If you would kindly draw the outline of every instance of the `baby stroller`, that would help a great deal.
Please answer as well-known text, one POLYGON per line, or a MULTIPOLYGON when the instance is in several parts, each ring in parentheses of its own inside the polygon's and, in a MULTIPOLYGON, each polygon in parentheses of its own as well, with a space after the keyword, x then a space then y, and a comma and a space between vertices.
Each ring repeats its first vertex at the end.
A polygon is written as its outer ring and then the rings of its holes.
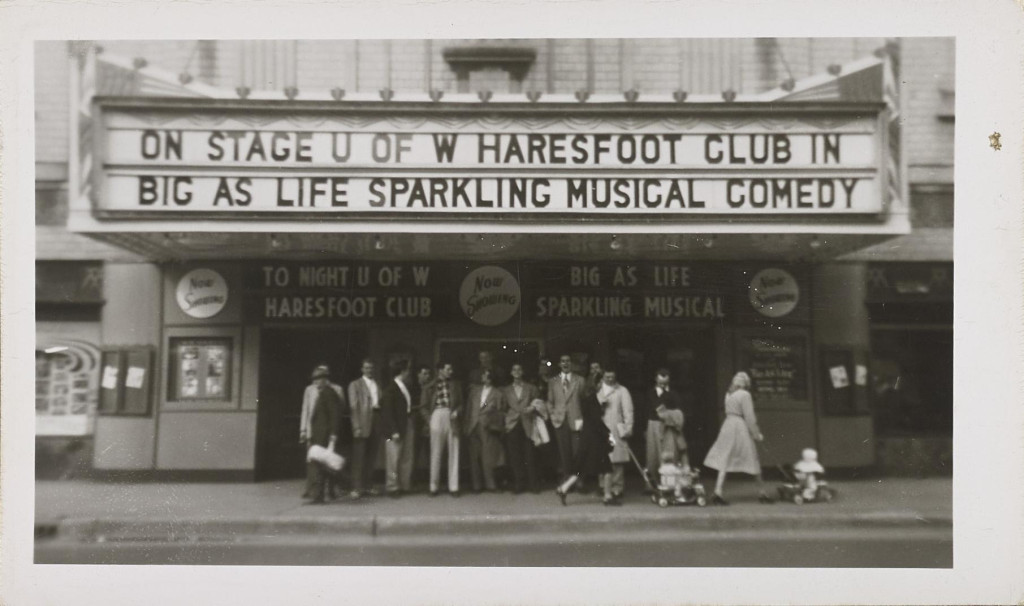
POLYGON ((702 507, 707 506, 707 501, 705 489, 699 481, 699 470, 693 469, 689 472, 676 475, 664 475, 656 482, 649 471, 641 464, 627 443, 626 448, 651 494, 651 502, 663 508, 672 505, 695 505, 702 507))
POLYGON ((836 496, 835 490, 829 486, 827 481, 822 479, 825 470, 817 461, 817 452, 813 449, 804 449, 802 460, 793 465, 791 474, 779 466, 780 470, 789 482, 785 483, 778 488, 778 493, 781 500, 790 501, 796 504, 819 502, 831 502, 836 496))

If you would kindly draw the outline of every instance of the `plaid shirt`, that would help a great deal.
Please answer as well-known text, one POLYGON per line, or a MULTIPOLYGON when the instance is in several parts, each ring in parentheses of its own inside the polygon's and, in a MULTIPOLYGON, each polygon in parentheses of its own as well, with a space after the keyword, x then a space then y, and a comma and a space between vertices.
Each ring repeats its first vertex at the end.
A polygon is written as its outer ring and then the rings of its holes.
POLYGON ((435 399, 434 406, 447 408, 450 407, 449 381, 445 380, 438 382, 435 394, 435 399))

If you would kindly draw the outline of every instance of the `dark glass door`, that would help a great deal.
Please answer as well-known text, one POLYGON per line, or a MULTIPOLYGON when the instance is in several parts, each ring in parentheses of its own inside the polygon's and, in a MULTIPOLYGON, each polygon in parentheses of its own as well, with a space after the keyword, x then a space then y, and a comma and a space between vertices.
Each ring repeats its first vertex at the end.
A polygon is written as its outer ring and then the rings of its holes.
MULTIPOLYGON (((332 381, 344 387, 359 374, 359 363, 367 350, 365 332, 318 328, 314 329, 266 329, 262 332, 260 366, 257 439, 257 479, 264 480, 302 477, 305 473, 304 448, 299 442, 299 425, 303 391, 310 383, 310 375, 316 365, 326 363, 330 368, 332 381)), ((351 432, 343 431, 339 439, 342 449, 349 444, 351 432)))
MULTIPOLYGON (((629 389, 639 411, 644 409, 643 402, 654 383, 657 370, 663 366, 671 372, 671 388, 682 396, 685 420, 684 433, 688 443, 690 462, 700 466, 718 431, 718 405, 715 386, 716 375, 714 342, 712 330, 690 329, 650 329, 613 331, 610 338, 612 363, 616 369, 619 382, 629 389)), ((641 413, 637 415, 634 437, 630 442, 638 457, 643 457, 644 443, 643 433, 646 429, 647 417, 641 413)))

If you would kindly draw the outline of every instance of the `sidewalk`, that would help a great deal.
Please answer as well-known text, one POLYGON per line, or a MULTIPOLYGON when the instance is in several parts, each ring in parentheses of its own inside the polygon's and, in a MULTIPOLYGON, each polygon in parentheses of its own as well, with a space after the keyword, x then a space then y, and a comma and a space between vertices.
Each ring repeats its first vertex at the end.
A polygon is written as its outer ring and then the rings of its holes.
POLYGON ((346 497, 322 506, 303 505, 299 496, 304 485, 301 480, 253 484, 187 483, 109 483, 93 481, 37 481, 35 503, 37 534, 77 540, 162 540, 326 535, 397 536, 449 534, 498 534, 527 529, 535 533, 607 531, 610 525, 618 529, 786 530, 829 529, 868 527, 925 527, 950 529, 952 522, 952 479, 889 479, 832 482, 840 495, 834 503, 796 505, 789 503, 757 504, 755 483, 738 481, 726 485, 730 507, 657 507, 637 489, 627 494, 623 507, 604 507, 596 495, 570 495, 567 507, 562 507, 551 490, 538 494, 463 494, 459 499, 443 494, 434 498, 422 493, 399 498, 367 497, 354 502, 346 497))

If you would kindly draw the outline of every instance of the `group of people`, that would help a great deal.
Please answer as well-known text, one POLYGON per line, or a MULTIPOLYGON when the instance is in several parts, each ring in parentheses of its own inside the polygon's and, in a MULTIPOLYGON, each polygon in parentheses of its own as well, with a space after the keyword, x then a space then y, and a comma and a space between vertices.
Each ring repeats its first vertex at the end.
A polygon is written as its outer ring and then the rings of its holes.
MULTIPOLYGON (((460 495, 460 456, 465 441, 472 491, 499 491, 497 469, 505 467, 513 492, 539 492, 539 476, 549 448, 555 452, 553 464, 560 480, 556 493, 564 505, 571 489, 582 492, 587 479, 597 477, 604 505, 621 505, 625 487, 625 466, 633 455, 626 442, 634 434, 635 405, 629 390, 618 382, 616 371, 593 362, 586 377, 574 373, 571 355, 561 355, 554 375, 549 360, 542 360, 537 375, 528 381, 523 365, 515 362, 507 374, 495 364, 491 352, 482 351, 465 387, 454 378, 455 368, 449 360, 440 360, 434 369, 424 365, 413 369, 407 359, 391 362, 387 380, 378 382, 372 360, 362 360, 361 375, 344 388, 330 381, 330 369, 325 365, 316 366, 303 398, 300 423, 300 440, 308 448, 317 445, 336 452, 346 442, 351 499, 382 494, 371 485, 377 457, 383 441, 385 472, 384 494, 393 498, 412 491, 412 477, 416 461, 429 457, 429 494, 436 497, 441 491, 442 469, 446 469, 446 492, 455 497, 460 495)), ((749 379, 739 372, 726 398, 726 422, 704 465, 720 470, 712 503, 727 504, 722 493, 726 471, 742 471, 761 476, 753 439, 760 439, 749 393, 749 379)), ((671 387, 668 369, 657 370, 654 384, 637 405, 644 408, 647 470, 669 461, 687 465, 681 396, 671 387)), ((314 460, 308 460, 305 498, 314 504, 338 497, 339 477, 314 460)))

